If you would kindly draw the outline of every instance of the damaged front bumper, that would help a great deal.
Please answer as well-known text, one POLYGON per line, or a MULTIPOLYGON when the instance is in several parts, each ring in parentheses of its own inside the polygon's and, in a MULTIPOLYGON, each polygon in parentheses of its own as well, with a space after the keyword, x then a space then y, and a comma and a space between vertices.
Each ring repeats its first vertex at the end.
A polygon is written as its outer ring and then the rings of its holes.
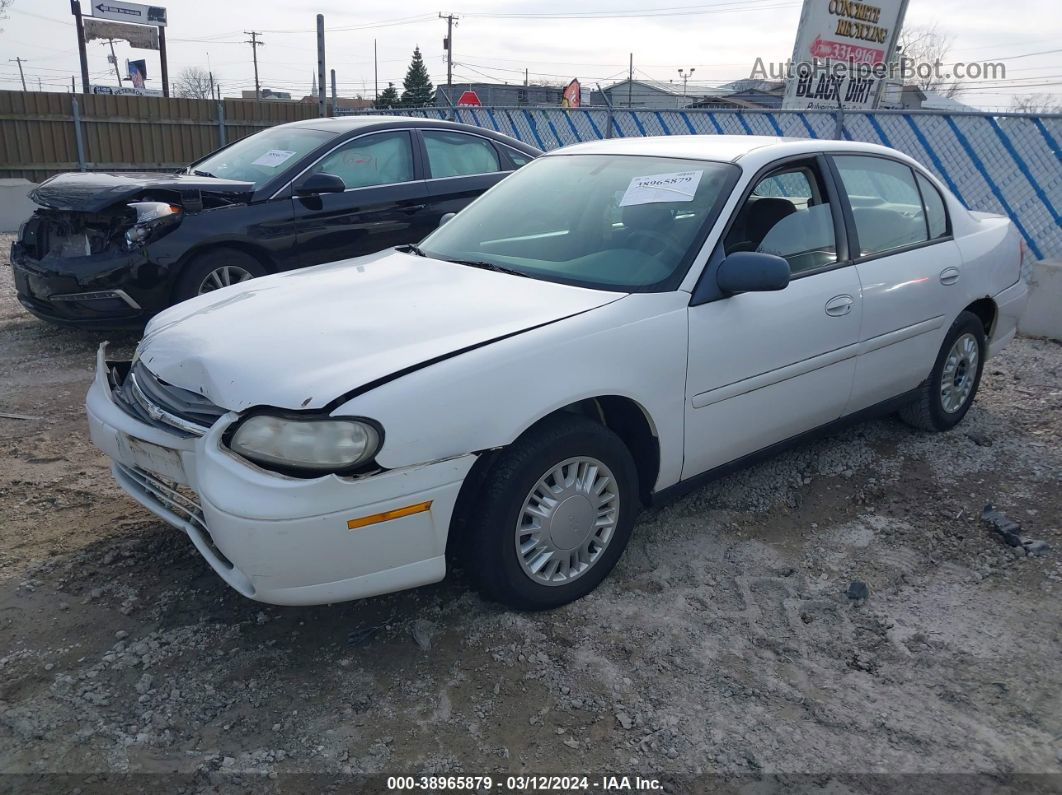
POLYGON ((126 251, 118 249, 85 256, 73 257, 47 256, 40 260, 32 259, 21 243, 12 243, 10 256, 18 300, 31 314, 51 322, 82 327, 137 327, 166 305, 166 290, 160 282, 160 269, 143 250, 126 251))
POLYGON ((112 459, 114 478, 129 495, 158 516, 186 533, 201 555, 226 582, 243 595, 262 602, 287 605, 323 604, 367 597, 440 581, 445 575, 445 548, 453 510, 463 481, 475 460, 473 455, 356 478, 333 475, 310 479, 291 478, 256 467, 230 453, 221 443, 225 429, 237 419, 235 412, 225 415, 201 436, 179 436, 130 415, 113 399, 112 367, 101 345, 97 360, 97 373, 86 400, 92 442, 112 459), (402 513, 412 505, 417 512, 402 513))

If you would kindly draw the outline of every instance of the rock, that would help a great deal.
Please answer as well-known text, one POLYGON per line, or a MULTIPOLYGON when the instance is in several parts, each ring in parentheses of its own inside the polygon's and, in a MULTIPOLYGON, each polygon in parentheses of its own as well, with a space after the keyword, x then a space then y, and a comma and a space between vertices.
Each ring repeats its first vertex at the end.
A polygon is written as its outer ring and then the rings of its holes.
POLYGON ((236 762, 235 758, 229 756, 225 756, 222 761, 222 767, 230 767, 234 766, 236 762))
POLYGON ((869 596, 869 586, 864 582, 856 580, 850 583, 846 593, 848 598, 852 600, 866 600, 869 596))
POLYGON ((430 649, 431 645, 431 640, 435 627, 433 623, 423 619, 419 619, 412 625, 412 634, 413 638, 419 647, 424 650, 430 649))
POLYGON ((568 747, 574 749, 579 749, 580 747, 578 741, 573 738, 569 737, 563 741, 563 744, 568 747))
POLYGON ((616 719, 623 728, 628 730, 632 728, 633 724, 632 718, 624 712, 621 711, 616 713, 616 719))
POLYGON ((123 640, 128 638, 129 634, 126 630, 119 630, 115 632, 115 638, 118 640, 123 640))
POLYGON ((991 439, 987 435, 977 431, 971 431, 966 433, 966 436, 978 446, 983 447, 991 447, 993 443, 991 439))
POLYGON ((54 663, 48 663, 44 664, 44 670, 47 671, 52 671, 55 667, 54 663))
POLYGON ((256 623, 259 625, 263 625, 269 621, 269 618, 264 611, 258 611, 256 618, 256 623))
POLYGON ((281 724, 279 723, 274 723, 271 728, 273 732, 279 732, 281 729, 281 724))
POLYGON ((1029 539, 1023 539, 1022 546, 1027 554, 1039 556, 1044 554, 1052 548, 1045 542, 1041 540, 1029 539))

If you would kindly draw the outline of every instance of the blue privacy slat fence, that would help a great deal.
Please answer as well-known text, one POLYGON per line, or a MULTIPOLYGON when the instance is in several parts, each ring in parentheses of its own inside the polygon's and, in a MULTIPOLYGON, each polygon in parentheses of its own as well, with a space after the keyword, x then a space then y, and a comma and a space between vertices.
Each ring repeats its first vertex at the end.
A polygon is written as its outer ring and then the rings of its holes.
POLYGON ((389 109, 386 113, 453 120, 501 132, 545 150, 599 138, 697 134, 751 134, 809 138, 838 138, 884 144, 909 154, 933 172, 971 209, 1007 214, 1014 222, 1037 259, 1062 259, 1062 149, 1062 114, 1040 115, 882 111, 870 113, 731 110, 572 109, 531 107, 389 109))

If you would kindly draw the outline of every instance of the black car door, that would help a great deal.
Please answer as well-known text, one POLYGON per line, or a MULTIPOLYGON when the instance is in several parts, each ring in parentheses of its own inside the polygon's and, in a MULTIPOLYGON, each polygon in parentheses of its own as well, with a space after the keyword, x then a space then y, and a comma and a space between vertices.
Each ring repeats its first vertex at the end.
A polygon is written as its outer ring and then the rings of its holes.
POLYGON ((347 141, 326 155, 295 181, 295 186, 312 173, 324 172, 339 176, 347 187, 344 192, 304 196, 294 195, 292 201, 296 221, 300 264, 306 266, 368 254, 401 244, 417 242, 436 226, 427 213, 427 187, 419 171, 411 134, 407 129, 366 134, 347 141))
POLYGON ((515 166, 490 139, 475 134, 439 129, 420 129, 419 133, 425 158, 430 216, 434 224, 445 214, 458 211, 510 173, 515 166))

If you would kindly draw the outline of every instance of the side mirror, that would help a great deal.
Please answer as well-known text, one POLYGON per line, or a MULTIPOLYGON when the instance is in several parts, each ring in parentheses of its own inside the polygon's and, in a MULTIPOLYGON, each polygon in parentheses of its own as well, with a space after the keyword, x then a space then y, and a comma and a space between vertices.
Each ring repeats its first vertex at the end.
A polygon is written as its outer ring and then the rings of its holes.
POLYGON ((441 227, 450 221, 457 214, 454 212, 450 212, 442 215, 439 220, 438 227, 441 227))
POLYGON ((330 193, 338 193, 346 191, 346 185, 339 176, 325 172, 319 172, 309 175, 293 188, 297 196, 309 196, 330 193))
POLYGON ((782 290, 788 285, 790 278, 790 268, 788 262, 780 256, 759 252, 736 252, 727 256, 719 266, 716 277, 718 286, 724 293, 731 294, 746 292, 773 291, 782 290))

